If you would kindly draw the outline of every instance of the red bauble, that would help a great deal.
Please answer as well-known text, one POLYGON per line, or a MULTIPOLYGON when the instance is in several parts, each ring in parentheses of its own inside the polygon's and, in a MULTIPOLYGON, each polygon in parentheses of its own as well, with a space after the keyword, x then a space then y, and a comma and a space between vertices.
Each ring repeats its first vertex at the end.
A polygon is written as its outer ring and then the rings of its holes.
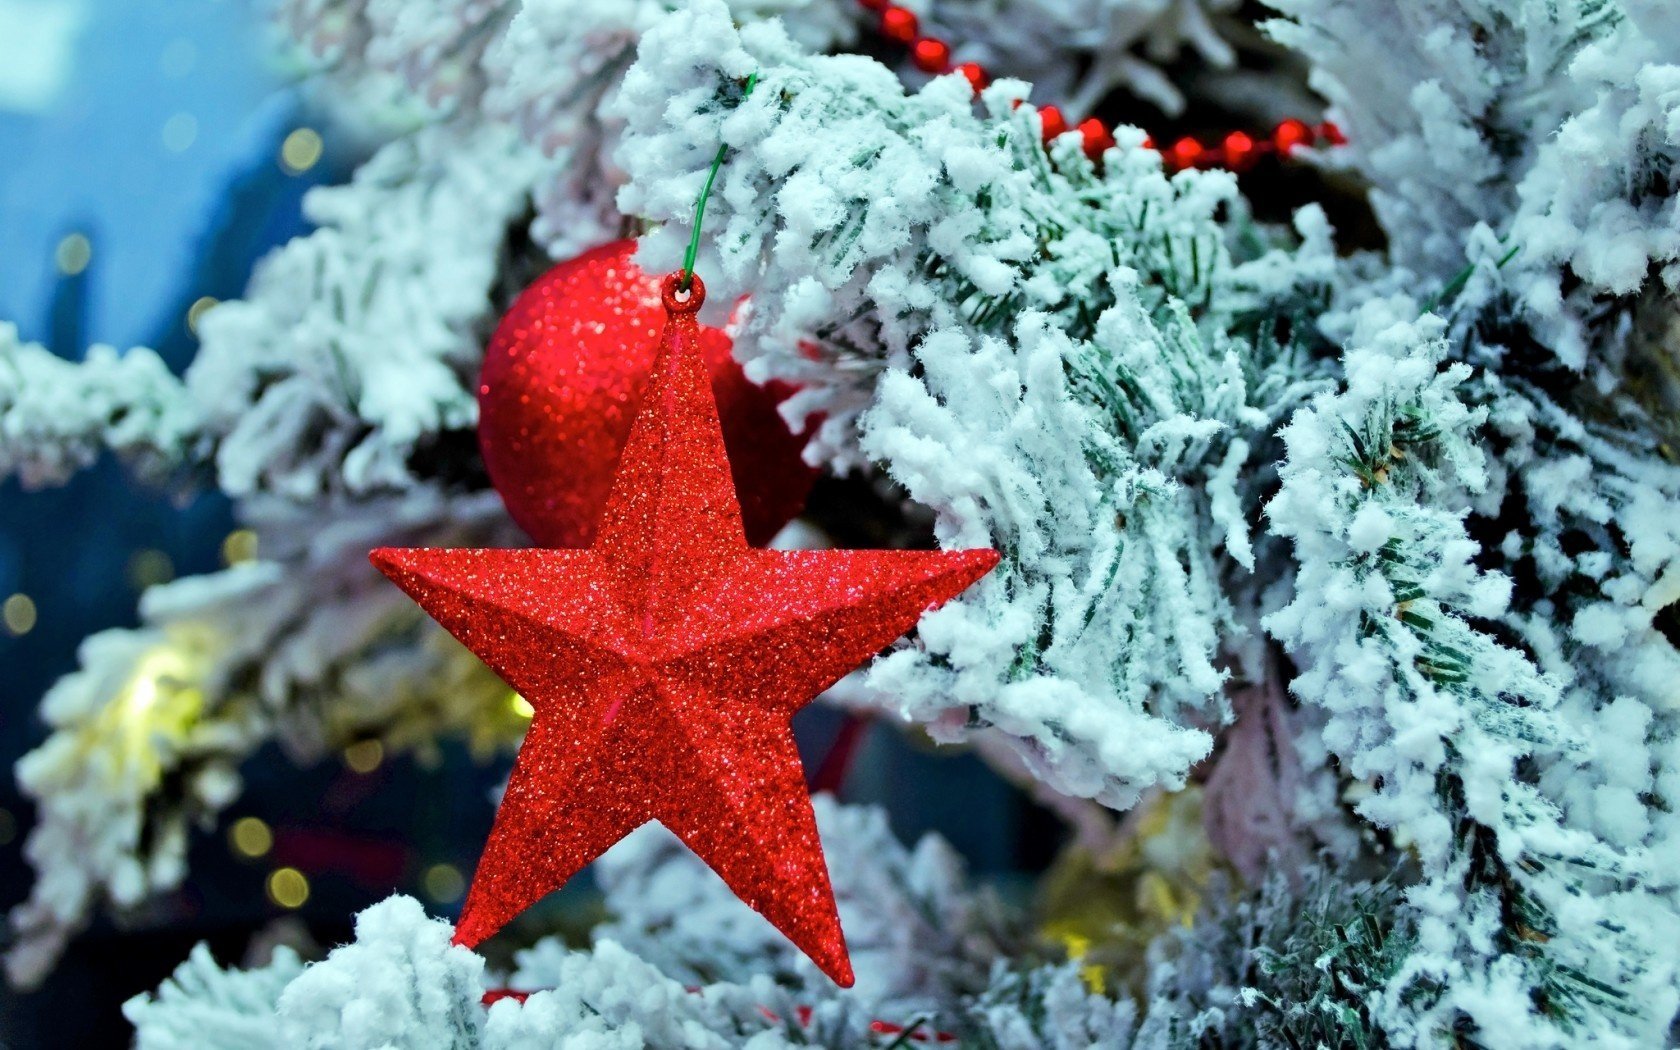
MULTIPOLYGON (((583 547, 592 541, 648 378, 664 320, 658 281, 633 264, 634 241, 625 240, 602 246, 552 268, 518 297, 502 320, 487 350, 479 383, 479 438, 486 469, 514 520, 542 547, 583 547)), ((791 434, 775 408, 792 390, 784 384, 754 385, 731 358, 731 338, 720 329, 701 327, 700 348, 712 381, 749 542, 762 545, 801 511, 816 472, 801 460, 804 437, 791 434)))
POLYGON ((596 537, 587 549, 381 549, 373 562, 528 700, 535 710, 456 929, 455 941, 473 947, 571 877, 638 825, 660 820, 840 985, 850 986, 853 976, 790 723, 798 708, 997 565, 995 551, 777 551, 748 546, 694 316, 705 290, 697 277, 686 299, 672 274, 662 290, 668 316, 644 407, 635 420, 596 537))

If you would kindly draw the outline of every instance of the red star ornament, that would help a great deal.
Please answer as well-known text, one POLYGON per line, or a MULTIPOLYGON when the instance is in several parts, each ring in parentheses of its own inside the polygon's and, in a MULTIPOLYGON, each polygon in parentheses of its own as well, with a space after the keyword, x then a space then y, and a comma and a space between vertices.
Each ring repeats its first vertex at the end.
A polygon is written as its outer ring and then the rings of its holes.
POLYGON ((997 564, 996 551, 777 551, 747 546, 708 373, 699 353, 696 313, 705 296, 698 277, 684 299, 674 273, 661 286, 667 318, 645 401, 634 424, 593 546, 581 549, 383 549, 372 552, 373 563, 528 700, 535 712, 456 928, 455 942, 474 947, 646 821, 662 822, 839 985, 851 986, 853 975, 791 727, 791 716, 831 684, 912 627, 923 612, 958 594, 997 564))

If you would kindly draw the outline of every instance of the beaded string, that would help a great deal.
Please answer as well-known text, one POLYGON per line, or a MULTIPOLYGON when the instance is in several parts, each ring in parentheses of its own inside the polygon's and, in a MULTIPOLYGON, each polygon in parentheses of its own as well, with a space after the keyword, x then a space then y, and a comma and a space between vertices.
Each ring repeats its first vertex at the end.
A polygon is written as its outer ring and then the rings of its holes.
MULTIPOLYGON (((1280 122, 1267 137, 1257 138, 1242 130, 1229 131, 1216 145, 1206 145, 1194 136, 1183 136, 1160 151, 1167 170, 1221 167, 1240 172, 1253 167, 1264 156, 1288 157, 1300 148, 1342 145, 1347 140, 1336 124, 1326 121, 1313 124, 1293 118, 1280 122)), ((923 33, 915 12, 886 0, 857 0, 859 5, 876 16, 876 29, 883 38, 907 48, 913 66, 934 76, 954 72, 964 75, 977 94, 991 82, 992 75, 976 62, 952 63, 952 48, 946 41, 923 33)), ((1085 154, 1094 160, 1116 143, 1110 127, 1098 117, 1090 117, 1077 125, 1085 154)), ((1037 106, 1043 140, 1047 143, 1070 130, 1066 117, 1056 105, 1037 106)), ((1143 148, 1158 149, 1152 138, 1144 139, 1143 148)))

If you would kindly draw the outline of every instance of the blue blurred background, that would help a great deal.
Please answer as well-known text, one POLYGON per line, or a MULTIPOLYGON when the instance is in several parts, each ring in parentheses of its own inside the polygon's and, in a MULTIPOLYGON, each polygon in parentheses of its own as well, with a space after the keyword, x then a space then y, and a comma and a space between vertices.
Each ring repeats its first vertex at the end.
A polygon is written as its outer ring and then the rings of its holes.
MULTIPOLYGON (((317 154, 308 164, 284 165, 277 154, 288 135, 307 125, 295 91, 286 87, 248 4, 227 0, 0 0, 0 318, 66 358, 79 358, 91 343, 153 346, 178 371, 193 355, 193 306, 237 295, 260 253, 301 231, 300 199, 309 184, 338 176, 349 159, 317 154)), ((13 482, 0 487, 0 760, 7 766, 45 734, 34 710, 50 682, 73 667, 78 641, 95 630, 134 623, 139 588, 177 576, 216 569, 233 522, 229 507, 216 495, 174 496, 136 487, 108 460, 62 488, 25 493, 13 482)), ((121 1045, 128 1037, 117 1011, 123 998, 168 972, 167 956, 214 932, 198 922, 119 932, 103 921, 76 944, 43 990, 24 996, 0 989, 0 1041, 16 1047, 121 1045)), ((9 775, 0 780, 0 903, 8 907, 25 895, 30 877, 19 850, 31 816, 9 775)), ((205 873, 231 902, 244 895, 260 910, 264 902, 260 874, 224 870, 205 873)), ((233 937, 241 919, 235 907, 210 909, 233 937)))
MULTIPOLYGON (((153 347, 179 372, 194 353, 193 321, 204 306, 239 294, 257 258, 305 229, 299 205, 309 186, 345 179, 365 148, 309 112, 253 5, 243 0, 0 0, 0 318, 65 358, 80 358, 90 343, 153 347)), ((117 1013, 123 998, 154 986, 202 939, 225 961, 238 962, 258 929, 330 944, 346 935, 353 912, 397 889, 421 895, 443 913, 455 903, 491 819, 487 793, 502 771, 477 767, 455 751, 428 769, 366 753, 303 771, 266 752, 248 764, 248 791, 216 833, 198 837, 189 886, 142 920, 119 926, 103 918, 77 942, 43 990, 22 995, 0 987, 0 1047, 126 1045, 130 1032, 117 1013), (276 865, 298 866, 311 880, 305 901, 278 901, 264 890, 276 865), (226 834, 241 817, 254 839, 226 834)), ((94 630, 134 624, 138 592, 146 585, 212 569, 249 552, 226 501, 213 493, 171 494, 135 486, 108 460, 61 488, 26 493, 14 483, 0 485, 0 758, 6 768, 45 735, 35 709, 52 680, 74 667, 76 645, 94 630)), ((983 872, 1041 865, 1058 835, 1051 822, 969 756, 942 757, 887 730, 868 732, 843 797, 887 803, 901 837, 939 829, 983 872)), ((20 851, 31 813, 9 776, 0 777, 0 908, 26 895, 30 877, 20 851)), ((815 769, 833 742, 841 720, 831 711, 809 710, 797 725, 808 762, 815 769)))

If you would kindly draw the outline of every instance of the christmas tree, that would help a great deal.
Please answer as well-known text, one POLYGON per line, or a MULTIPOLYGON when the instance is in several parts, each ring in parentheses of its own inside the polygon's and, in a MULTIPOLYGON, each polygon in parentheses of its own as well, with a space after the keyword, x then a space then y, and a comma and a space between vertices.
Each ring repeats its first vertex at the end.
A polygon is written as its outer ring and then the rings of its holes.
MULTIPOLYGON (((36 883, 11 920, 10 979, 36 982, 92 914, 133 909, 189 880, 188 843, 238 802, 242 761, 275 740, 301 763, 368 741, 395 752, 463 738, 506 761, 532 708, 367 562, 372 547, 525 547, 478 403, 487 344, 517 295, 550 266, 634 233, 642 270, 699 274, 745 378, 772 390, 809 466, 857 482, 782 533, 778 546, 995 549, 999 564, 824 697, 973 750, 1066 819, 1070 843, 1025 905, 970 877, 942 841, 896 842, 879 812, 815 796, 815 819, 857 985, 842 989, 668 832, 644 826, 594 865, 605 910, 584 938, 542 934, 495 963, 453 939, 452 919, 397 895, 358 914, 353 940, 308 963, 287 948, 244 970, 196 949, 166 984, 126 1005, 141 1047, 907 1046, 1665 1046, 1680 1010, 1680 357, 1680 7, 1654 0, 922 0, 282 0, 276 19, 316 67, 313 89, 347 111, 398 95, 415 115, 343 184, 309 194, 312 231, 266 258, 243 295, 203 314, 199 353, 180 378, 145 348, 66 361, 0 327, 0 475, 51 485, 112 450, 146 480, 219 488, 259 540, 260 559, 148 590, 140 628, 95 634, 40 708, 52 734, 16 768, 40 815, 26 846, 36 883)), ((771 497, 809 480, 795 468, 772 476, 771 497)))

